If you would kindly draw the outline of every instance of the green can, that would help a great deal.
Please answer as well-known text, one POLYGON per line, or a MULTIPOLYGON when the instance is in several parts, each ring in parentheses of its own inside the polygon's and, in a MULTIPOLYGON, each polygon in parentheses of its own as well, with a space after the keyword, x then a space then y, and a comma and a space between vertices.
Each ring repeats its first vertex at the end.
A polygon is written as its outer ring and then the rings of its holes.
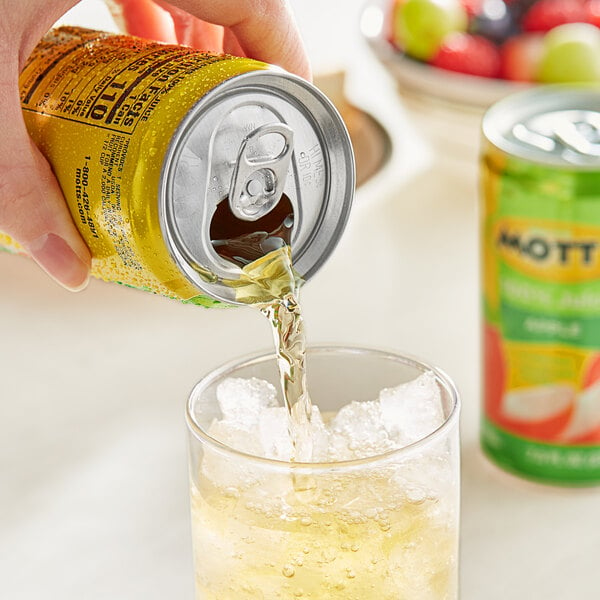
POLYGON ((600 484, 600 87, 546 86, 510 96, 489 109, 483 120, 481 240, 482 251, 483 349, 483 400, 481 442, 484 452, 494 463, 513 473, 540 482, 572 486, 600 484))

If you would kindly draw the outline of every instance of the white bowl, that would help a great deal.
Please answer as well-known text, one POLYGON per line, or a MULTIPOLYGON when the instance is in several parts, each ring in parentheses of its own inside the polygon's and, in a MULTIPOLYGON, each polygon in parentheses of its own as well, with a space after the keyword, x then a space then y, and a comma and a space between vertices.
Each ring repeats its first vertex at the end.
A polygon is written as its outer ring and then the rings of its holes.
POLYGON ((361 30, 376 56, 395 78, 403 91, 408 91, 444 102, 454 104, 464 109, 482 110, 511 93, 529 88, 532 84, 476 76, 450 71, 432 66, 405 55, 389 41, 389 18, 393 0, 372 0, 364 7, 361 17, 361 30))
POLYGON ((512 93, 529 88, 532 84, 469 75, 438 68, 416 60, 404 54, 393 45, 389 39, 392 0, 369 0, 362 11, 360 24, 361 32, 374 54, 396 81, 403 102, 435 147, 443 152, 449 145, 453 151, 458 149, 457 158, 471 160, 478 155, 481 118, 487 109, 497 101, 512 93))

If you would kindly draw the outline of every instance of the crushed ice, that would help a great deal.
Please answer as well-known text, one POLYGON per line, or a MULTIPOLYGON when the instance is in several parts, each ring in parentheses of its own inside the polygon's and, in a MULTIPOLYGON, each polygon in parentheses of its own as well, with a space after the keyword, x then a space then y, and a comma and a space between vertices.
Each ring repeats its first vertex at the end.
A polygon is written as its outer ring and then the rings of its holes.
MULTIPOLYGON (((351 403, 343 407, 329 423, 325 424, 318 408, 314 405, 310 427, 313 440, 313 462, 350 460, 364 458, 404 447, 421 439, 441 426, 444 420, 444 415, 440 391, 433 372, 426 372, 414 380, 382 391, 377 399, 351 403)), ((231 378, 222 382, 217 389, 217 399, 223 418, 213 421, 208 434, 231 448, 250 454, 289 462, 293 449, 288 428, 287 409, 278 405, 276 388, 267 382, 256 378, 247 379, 231 378)))

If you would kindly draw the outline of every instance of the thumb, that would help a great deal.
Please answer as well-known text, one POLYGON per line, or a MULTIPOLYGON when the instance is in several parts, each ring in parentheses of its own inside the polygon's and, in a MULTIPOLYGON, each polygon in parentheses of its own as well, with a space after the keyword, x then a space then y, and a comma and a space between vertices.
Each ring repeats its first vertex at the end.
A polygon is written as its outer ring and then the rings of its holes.
POLYGON ((18 94, 18 84, 16 79, 11 83, 1 85, 0 112, 5 115, 3 135, 0 139, 0 229, 15 239, 36 262, 55 280, 66 288, 74 291, 82 289, 87 285, 91 259, 89 251, 74 225, 58 183, 48 163, 28 136, 21 112, 18 94))

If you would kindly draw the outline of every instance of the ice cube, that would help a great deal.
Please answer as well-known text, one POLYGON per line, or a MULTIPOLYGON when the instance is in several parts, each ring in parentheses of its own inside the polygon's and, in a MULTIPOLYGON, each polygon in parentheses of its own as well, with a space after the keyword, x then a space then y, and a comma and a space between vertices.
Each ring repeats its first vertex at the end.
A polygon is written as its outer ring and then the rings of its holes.
POLYGON ((312 440, 312 462, 323 462, 329 459, 328 453, 329 443, 329 432, 324 422, 318 406, 314 405, 312 407, 310 429, 312 440))
POLYGON ((208 430, 208 434, 212 437, 225 445, 238 451, 253 455, 261 455, 262 448, 257 430, 252 431, 239 427, 237 423, 226 421, 213 420, 208 430))
POLYGON ((236 425, 242 429, 249 430, 256 426, 259 416, 263 410, 270 407, 277 406, 277 393, 275 387, 268 382, 257 378, 244 379, 240 378, 228 378, 219 384, 216 393, 219 406, 223 415, 223 420, 236 425))
MULTIPOLYGON (((293 454, 293 445, 289 430, 289 418, 287 409, 283 407, 269 407, 262 411, 258 420, 258 433, 261 445, 261 456, 268 458, 285 461, 289 461, 293 454)), ((328 432, 325 426, 318 407, 312 406, 311 420, 306 429, 312 443, 312 461, 326 461, 328 457, 328 432)))
POLYGON ((444 417, 440 391, 433 372, 425 372, 416 379, 393 388, 387 388, 380 391, 379 400, 383 422, 391 438, 401 447, 413 443, 426 436, 442 425, 444 417))
POLYGON ((329 446, 330 460, 338 461, 374 456, 389 451, 395 447, 385 427, 381 408, 378 401, 369 401, 359 402, 355 401, 345 406, 340 410, 331 423, 329 446))
MULTIPOLYGON (((284 472, 276 472, 269 466, 259 461, 245 460, 238 456, 207 445, 205 449, 202 464, 202 474, 221 490, 236 490, 243 493, 248 489, 252 498, 262 505, 267 505, 271 500, 276 504, 294 489, 291 474, 284 472)), ((214 420, 207 432, 214 438, 231 447, 251 455, 265 457, 266 453, 261 442, 259 423, 255 425, 251 431, 247 431, 227 422, 214 420)), ((278 428, 278 433, 281 432, 281 415, 271 418, 278 428)), ((285 417, 285 408, 269 407, 265 412, 283 411, 285 417)), ((287 450, 288 454, 280 460, 289 460, 291 451, 287 450)), ((272 452, 281 451, 277 447, 272 452)), ((280 458, 278 455, 271 458, 280 458)))
MULTIPOLYGON (((245 488, 254 485, 262 480, 265 475, 254 465, 249 465, 238 456, 206 444, 202 461, 202 473, 215 485, 223 489, 228 488, 245 488)), ((209 435, 223 444, 238 451, 253 455, 260 455, 262 451, 258 431, 248 431, 239 427, 235 424, 224 421, 214 420, 207 431, 209 435)))
POLYGON ((293 447, 288 428, 288 410, 284 407, 270 407, 264 409, 259 416, 258 421, 258 435, 261 446, 261 455, 268 458, 285 461, 289 461, 293 452, 293 447))

